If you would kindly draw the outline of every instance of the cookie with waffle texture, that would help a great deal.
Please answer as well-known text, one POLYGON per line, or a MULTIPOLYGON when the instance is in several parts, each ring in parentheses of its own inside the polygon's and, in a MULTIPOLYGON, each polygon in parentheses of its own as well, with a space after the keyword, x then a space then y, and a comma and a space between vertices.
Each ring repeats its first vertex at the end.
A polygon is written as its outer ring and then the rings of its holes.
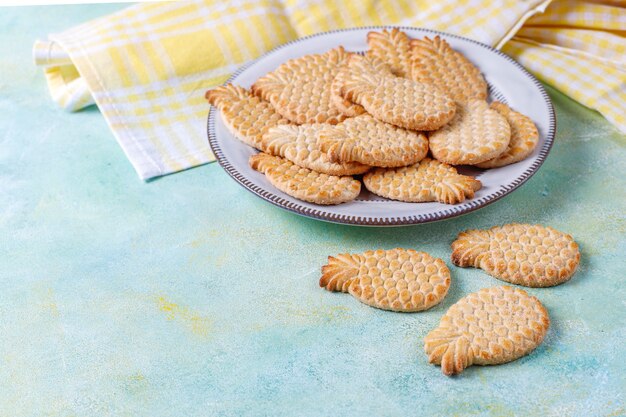
POLYGON ((336 176, 319 173, 296 165, 289 161, 280 157, 260 153, 250 156, 249 163, 252 168, 266 175, 270 183, 283 192, 300 200, 323 205, 331 205, 343 203, 353 200, 359 195, 362 183, 349 176, 336 176))
POLYGON ((263 135, 269 128, 289 123, 289 121, 276 112, 271 104, 261 99, 242 87, 229 84, 206 91, 205 97, 209 103, 218 109, 226 127, 234 136, 246 144, 258 148, 263 135))
POLYGON ((434 85, 416 82, 409 79, 393 76, 384 71, 372 71, 371 59, 357 55, 351 55, 348 59, 348 69, 341 90, 344 98, 351 102, 359 104, 371 115, 381 121, 408 129, 429 131, 437 129, 450 121, 455 114, 456 106, 454 102, 445 92, 434 85))
POLYGON ((415 312, 428 309, 441 302, 446 295, 450 285, 450 273, 444 261, 428 254, 410 249, 395 248, 397 249, 369 251, 358 254, 343 254, 328 257, 328 264, 323 266, 319 285, 330 291, 348 292, 360 301, 372 307, 399 312, 415 312))
POLYGON ((370 192, 386 198, 408 202, 431 202, 435 201, 446 204, 456 204, 462 202, 467 198, 473 198, 475 191, 479 190, 482 185, 480 181, 468 176, 458 174, 455 168, 430 158, 426 158, 416 164, 406 167, 391 169, 377 168, 367 173, 363 178, 364 185, 370 192))
POLYGON ((481 168, 493 168, 508 165, 522 160, 528 157, 533 151, 537 145, 539 138, 539 134, 536 126, 530 118, 520 113, 513 110, 504 103, 494 102, 490 106, 491 109, 495 110, 505 117, 511 128, 511 137, 510 142, 506 150, 496 158, 477 164, 475 165, 481 168))
POLYGON ((381 167, 394 167, 412 165, 425 157, 428 151, 428 141, 425 135, 421 133, 404 129, 378 120, 369 115, 362 115, 357 117, 348 119, 338 125, 325 127, 318 134, 318 138, 320 149, 328 154, 330 160, 338 162, 358 162, 365 165, 381 167))
POLYGON ((451 48, 447 41, 437 36, 433 39, 427 37, 420 39, 412 39, 411 44, 412 59, 411 78, 419 82, 435 85, 447 93, 456 101, 467 102, 473 99, 485 100, 488 96, 487 85, 478 68, 459 52, 451 48))
POLYGON ((265 153, 285 158, 297 165, 322 173, 339 176, 362 174, 369 170, 369 166, 356 162, 331 162, 327 154, 320 149, 317 139, 318 132, 329 125, 323 124, 304 124, 302 125, 284 125, 269 129, 263 137, 260 146, 265 153))
POLYGON ((528 354, 541 344, 551 323, 547 311, 537 298, 529 295, 523 290, 506 286, 491 288, 486 288, 466 296, 450 307, 441 319, 439 326, 427 334, 424 340, 424 348, 430 363, 440 365, 443 373, 448 376, 461 373, 466 368, 473 365, 496 365, 512 361, 528 354))
POLYGON ((313 123, 324 123, 337 124, 347 117, 331 104, 331 85, 344 60, 350 55, 340 46, 325 53, 308 55, 290 60, 280 65, 277 69, 262 77, 253 84, 252 89, 253 93, 271 103, 279 114, 296 124, 313 123))
POLYGON ((453 165, 467 164, 474 165, 498 157, 507 149, 511 136, 511 129, 505 117, 495 110, 491 109, 485 100, 472 100, 467 103, 457 103, 457 110, 453 119, 446 125, 440 129, 429 134, 429 145, 433 157, 442 162, 453 165))
POLYGON ((490 275, 507 282, 530 287, 548 287, 558 285, 569 280, 577 269, 580 259, 579 247, 571 235, 541 225, 519 224, 507 224, 502 226, 495 226, 486 230, 468 230, 459 234, 457 238, 452 244, 452 262, 459 267, 473 267, 482 269, 490 275))

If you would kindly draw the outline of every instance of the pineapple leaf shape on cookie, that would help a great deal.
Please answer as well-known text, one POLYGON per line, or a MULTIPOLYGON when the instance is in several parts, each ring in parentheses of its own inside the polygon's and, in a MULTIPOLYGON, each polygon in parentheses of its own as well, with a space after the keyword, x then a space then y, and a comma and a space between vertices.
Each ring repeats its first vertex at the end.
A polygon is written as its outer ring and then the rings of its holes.
POLYGON ((408 249, 397 248, 390 250, 367 251, 360 254, 341 254, 334 257, 329 256, 327 265, 323 266, 319 285, 330 291, 348 292, 360 301, 375 308, 400 312, 415 312, 428 309, 439 303, 447 294, 450 284, 450 274, 445 262, 426 253, 408 249))
POLYGON ((471 365, 494 365, 509 362, 528 354, 540 344, 546 335, 550 323, 547 311, 537 298, 530 296, 523 290, 506 286, 486 288, 466 296, 450 307, 441 319, 439 326, 427 334, 424 340, 424 348, 430 363, 441 365, 442 371, 445 375, 458 374, 471 365))
POLYGON ((241 87, 230 84, 224 86, 220 86, 206 92, 205 96, 208 102, 220 111, 222 118, 227 128, 236 138, 249 145, 259 149, 259 144, 263 135, 269 128, 289 123, 289 121, 276 112, 271 104, 255 96, 245 89, 241 87))
POLYGON ((570 279, 579 264, 580 254, 578 246, 572 236, 542 225, 519 224, 507 224, 502 226, 495 226, 487 230, 469 230, 462 232, 452 244, 452 260, 455 265, 462 267, 471 266, 482 269, 490 275, 507 282, 530 287, 546 287, 558 285, 570 279))

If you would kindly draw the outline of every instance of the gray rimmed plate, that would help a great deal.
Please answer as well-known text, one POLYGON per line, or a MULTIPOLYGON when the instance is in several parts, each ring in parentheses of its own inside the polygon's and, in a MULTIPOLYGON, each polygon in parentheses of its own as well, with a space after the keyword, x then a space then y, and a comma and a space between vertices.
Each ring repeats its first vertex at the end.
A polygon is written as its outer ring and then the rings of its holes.
MULTIPOLYGON (((424 223, 455 217, 482 208, 515 190, 537 171, 549 153, 554 139, 556 124, 553 106, 549 97, 540 82, 513 59, 488 45, 461 37, 431 30, 407 27, 398 27, 414 38, 439 35, 467 57, 480 69, 489 85, 490 100, 498 100, 531 117, 537 126, 540 136, 538 146, 529 158, 505 167, 483 170, 472 167, 459 167, 459 172, 479 178, 483 185, 474 198, 453 206, 437 203, 408 203, 389 200, 371 194, 363 187, 361 194, 355 201, 335 206, 322 206, 301 201, 283 193, 272 186, 264 175, 250 168, 247 159, 257 151, 234 138, 226 128, 217 110, 212 108, 208 120, 208 134, 210 145, 219 163, 229 175, 251 192, 275 205, 304 216, 331 222, 359 225, 392 226, 424 223)), ((368 32, 391 27, 364 27, 320 33, 293 41, 276 48, 236 71, 227 82, 248 88, 259 78, 289 59, 315 53, 322 53, 342 44, 348 51, 361 52, 367 50, 366 36, 368 32)))

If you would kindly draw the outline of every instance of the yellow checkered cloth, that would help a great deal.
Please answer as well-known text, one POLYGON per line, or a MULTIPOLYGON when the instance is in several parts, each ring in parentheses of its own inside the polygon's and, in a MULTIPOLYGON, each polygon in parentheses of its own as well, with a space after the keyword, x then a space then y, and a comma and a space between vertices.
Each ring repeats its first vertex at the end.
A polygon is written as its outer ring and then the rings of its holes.
POLYGON ((72 112, 96 103, 142 180, 182 170, 214 160, 207 142, 205 127, 208 106, 203 98, 205 90, 224 82, 235 69, 278 45, 305 35, 339 28, 376 25, 403 25, 429 28, 465 36, 502 49, 520 62, 537 76, 583 104, 600 112, 621 130, 626 133, 626 39, 623 35, 626 27, 626 9, 619 6, 624 2, 563 0, 498 0, 391 0, 387 1, 367 0, 344 2, 329 0, 200 0, 138 4, 34 43, 35 62, 43 67, 53 99, 63 108, 72 112))

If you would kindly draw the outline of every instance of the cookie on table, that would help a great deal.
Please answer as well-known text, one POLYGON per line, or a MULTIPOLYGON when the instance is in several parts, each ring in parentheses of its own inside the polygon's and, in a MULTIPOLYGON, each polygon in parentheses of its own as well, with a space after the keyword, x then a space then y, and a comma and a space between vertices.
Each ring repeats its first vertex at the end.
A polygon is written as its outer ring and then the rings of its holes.
POLYGON ((497 157, 507 150, 511 136, 511 129, 505 117, 497 111, 490 108, 485 100, 471 100, 467 103, 457 103, 457 110, 455 116, 449 123, 438 130, 429 134, 429 142, 431 153, 437 160, 453 165, 467 164, 474 165, 497 157))
POLYGON ((513 110, 504 103, 494 102, 490 106, 491 109, 495 110, 505 117, 511 128, 511 137, 510 142, 506 150, 496 158, 477 164, 475 165, 481 168, 493 168, 508 165, 523 160, 531 154, 537 145, 539 138, 539 134, 536 126, 530 118, 520 113, 513 110))
POLYGON ((348 59, 348 70, 342 88, 343 97, 349 101, 361 105, 367 112, 378 120, 411 130, 436 130, 451 120, 455 113, 456 106, 453 100, 442 90, 431 84, 420 83, 407 79, 394 76, 384 71, 372 71, 371 59, 353 54, 348 59))
POLYGON ((446 295, 450 285, 450 274, 445 262, 426 253, 408 249, 397 248, 390 250, 367 251, 360 254, 343 254, 328 257, 328 264, 323 266, 319 285, 330 291, 348 292, 360 301, 372 307, 399 312, 415 312, 428 309, 441 302, 446 295))
POLYGON ((307 55, 285 62, 275 70, 257 80, 252 87, 252 92, 272 104, 278 113, 295 124, 314 123, 326 123, 335 124, 340 122, 347 117, 331 104, 331 85, 342 63, 349 55, 341 46, 322 54, 307 55))
POLYGON ((481 268, 490 275, 507 282, 530 287, 548 287, 557 285, 569 280, 575 272, 580 260, 580 254, 578 246, 571 235, 563 233, 550 227, 526 224, 508 224, 501 226, 495 226, 487 230, 468 230, 459 234, 457 238, 452 244, 452 261, 456 266, 481 268))
POLYGON ((324 205, 339 204, 353 200, 360 194, 361 183, 349 176, 335 176, 319 173, 299 166, 283 158, 262 153, 250 156, 249 165, 254 169, 265 174, 271 184, 283 192, 295 198, 309 202, 324 205))
POLYGON ((352 162, 357 162, 367 165, 381 167, 394 167, 412 165, 425 157, 428 151, 428 141, 425 135, 419 132, 410 131, 378 120, 369 115, 362 115, 346 120, 339 125, 328 126, 320 131, 318 135, 319 146, 322 151, 327 153, 331 161, 352 162))
POLYGON ((430 363, 440 365, 443 373, 448 376, 461 373, 466 368, 472 365, 494 365, 513 361, 529 353, 541 344, 547 332, 550 322, 546 309, 537 298, 529 295, 523 290, 506 286, 486 288, 466 296, 450 307, 441 320, 439 326, 430 332, 424 339, 424 348, 430 363))
POLYGON ((367 41, 369 48, 366 55, 376 58, 385 63, 390 67, 393 74, 400 77, 409 78, 411 74, 412 58, 412 54, 411 39, 402 31, 396 28, 389 30, 385 29, 380 32, 376 32, 372 31, 367 34, 367 41))
POLYGON ((426 158, 416 164, 406 167, 391 169, 377 168, 367 173, 363 178, 364 185, 370 192, 386 198, 408 202, 430 202, 435 201, 446 204, 456 204, 462 202, 467 198, 473 198, 475 191, 479 190, 482 185, 480 181, 468 176, 458 174, 455 168, 430 158, 426 158))
POLYGON ((264 152, 285 158, 297 165, 322 173, 339 176, 363 174, 371 168, 369 166, 356 162, 331 162, 326 153, 321 151, 317 142, 317 135, 320 130, 329 125, 323 124, 305 124, 301 125, 284 125, 270 128, 263 137, 260 146, 264 152))
POLYGON ((428 36, 422 39, 415 39, 411 40, 412 55, 411 78, 416 81, 435 85, 447 93, 456 101, 467 102, 473 99, 479 99, 484 100, 488 97, 487 84, 479 70, 465 56, 451 48, 449 44, 438 36, 431 40, 428 36))
POLYGON ((259 149, 259 143, 263 135, 269 128, 280 125, 289 123, 289 121, 276 112, 271 104, 257 97, 247 90, 239 86, 229 84, 225 86, 220 86, 210 90, 205 93, 205 97, 209 103, 219 109, 225 125, 230 132, 237 138, 248 145, 252 146, 259 149))

